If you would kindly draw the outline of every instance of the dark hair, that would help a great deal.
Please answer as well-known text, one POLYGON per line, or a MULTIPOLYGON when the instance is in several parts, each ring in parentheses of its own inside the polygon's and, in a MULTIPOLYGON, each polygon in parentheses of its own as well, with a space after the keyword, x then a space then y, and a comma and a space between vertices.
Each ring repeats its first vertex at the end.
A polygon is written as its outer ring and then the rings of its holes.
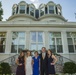
POLYGON ((46 51, 46 47, 43 47, 42 47, 42 50, 44 48, 46 51))
POLYGON ((52 50, 50 49, 47 50, 50 51, 52 57, 52 50))
POLYGON ((21 53, 25 53, 22 51, 20 51, 20 53, 19 57, 25 57, 21 55, 23 54, 21 53))
POLYGON ((38 55, 38 51, 35 51, 34 54, 37 53, 38 55))

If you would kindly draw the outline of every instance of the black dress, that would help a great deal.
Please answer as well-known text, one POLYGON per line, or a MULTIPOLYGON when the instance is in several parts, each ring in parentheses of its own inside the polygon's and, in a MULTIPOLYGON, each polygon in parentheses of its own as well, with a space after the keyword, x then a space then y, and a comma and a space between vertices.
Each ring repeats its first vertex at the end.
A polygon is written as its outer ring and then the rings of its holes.
POLYGON ((16 75, 25 75, 25 70, 24 61, 24 57, 18 57, 18 60, 19 64, 22 64, 22 66, 17 66, 16 75))
POLYGON ((53 64, 53 59, 50 55, 50 57, 48 57, 48 74, 55 74, 55 70, 54 65, 51 65, 52 62, 53 64))

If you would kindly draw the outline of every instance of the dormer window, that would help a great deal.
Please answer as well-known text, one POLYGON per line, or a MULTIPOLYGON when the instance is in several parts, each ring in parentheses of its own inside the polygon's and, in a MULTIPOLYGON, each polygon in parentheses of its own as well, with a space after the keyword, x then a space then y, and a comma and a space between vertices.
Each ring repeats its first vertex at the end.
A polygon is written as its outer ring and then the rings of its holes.
POLYGON ((44 8, 41 8, 40 11, 40 16, 43 16, 44 14, 44 8))
POLYGON ((49 12, 50 14, 54 14, 54 6, 49 6, 49 12))
POLYGON ((34 16, 34 8, 32 7, 30 7, 30 15, 34 16))
POLYGON ((20 12, 21 14, 25 13, 25 5, 20 5, 20 12))

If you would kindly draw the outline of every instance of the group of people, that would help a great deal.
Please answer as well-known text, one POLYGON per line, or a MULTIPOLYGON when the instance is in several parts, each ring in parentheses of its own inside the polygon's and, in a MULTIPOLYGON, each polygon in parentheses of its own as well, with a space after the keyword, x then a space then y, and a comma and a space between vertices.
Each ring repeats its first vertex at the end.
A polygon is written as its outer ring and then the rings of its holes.
POLYGON ((34 56, 31 56, 31 51, 27 51, 27 52, 25 55, 24 52, 21 52, 17 60, 16 59, 16 63, 18 66, 17 65, 16 75, 55 75, 55 67, 54 66, 57 61, 57 59, 50 49, 48 50, 47 51, 45 47, 42 47, 41 54, 37 54, 39 53, 36 51, 34 52, 34 56))

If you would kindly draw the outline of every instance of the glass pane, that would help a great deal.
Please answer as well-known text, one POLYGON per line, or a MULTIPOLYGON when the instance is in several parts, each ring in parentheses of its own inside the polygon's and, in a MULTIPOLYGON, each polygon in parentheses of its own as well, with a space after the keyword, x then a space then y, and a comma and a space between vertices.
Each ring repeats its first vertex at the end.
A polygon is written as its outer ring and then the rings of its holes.
POLYGON ((76 45, 76 38, 74 38, 74 45, 76 45))
POLYGON ((72 35, 75 39, 76 37, 76 32, 72 32, 72 35))
POLYGON ((50 45, 55 45, 55 39, 54 38, 50 38, 50 45))
POLYGON ((41 49, 43 46, 43 44, 38 44, 38 50, 42 50, 41 49))
POLYGON ((68 45, 69 51, 69 53, 74 53, 74 46, 72 45, 68 45))
POLYGON ((25 32, 19 32, 18 37, 25 37, 25 32))
POLYGON ((13 32, 12 34, 12 38, 17 38, 18 36, 18 32, 13 32))
POLYGON ((0 38, 0 45, 5 45, 6 41, 6 39, 4 38, 0 38))
POLYGON ((50 32, 50 38, 59 37, 61 37, 61 33, 59 32, 50 32))
POLYGON ((18 45, 18 38, 13 38, 12 41, 12 45, 18 45))
POLYGON ((54 6, 49 6, 49 13, 54 13, 54 6))
POLYGON ((36 44, 31 44, 31 50, 36 50, 36 44))
POLYGON ((31 32, 31 42, 36 42, 36 32, 31 32))
POLYGON ((0 53, 4 53, 5 51, 5 45, 0 45, 0 53))
POLYGON ((57 45, 62 45, 62 41, 61 38, 56 38, 57 45))
POLYGON ((21 5, 20 8, 20 10, 25 10, 25 5, 21 5))
POLYGON ((44 8, 41 8, 40 11, 40 16, 44 15, 44 8))
POLYGON ((53 53, 56 53, 56 49, 55 45, 50 45, 50 49, 51 49, 53 53))
POLYGON ((43 32, 38 32, 38 42, 43 42, 43 32))
POLYGON ((67 37, 72 37, 76 38, 76 32, 67 32, 67 37))
POLYGON ((54 10, 54 6, 49 6, 49 10, 54 10))
POLYGON ((17 45, 12 45, 11 49, 11 53, 17 53, 17 45))
POLYGON ((63 53, 63 50, 62 45, 57 45, 57 52, 59 53, 63 53))
POLYGON ((30 11, 34 12, 34 7, 33 9, 31 6, 30 11))
POLYGON ((0 32, 0 37, 6 37, 6 33, 4 32, 0 32))
POLYGON ((18 52, 23 51, 21 50, 25 50, 25 46, 23 45, 19 45, 18 48, 18 52))
POLYGON ((67 41, 68 39, 68 45, 73 45, 73 43, 72 38, 68 38, 67 41))
POLYGON ((75 51, 76 49, 76 44, 75 46, 75 51))
POLYGON ((19 38, 19 45, 25 45, 25 38, 19 38))

